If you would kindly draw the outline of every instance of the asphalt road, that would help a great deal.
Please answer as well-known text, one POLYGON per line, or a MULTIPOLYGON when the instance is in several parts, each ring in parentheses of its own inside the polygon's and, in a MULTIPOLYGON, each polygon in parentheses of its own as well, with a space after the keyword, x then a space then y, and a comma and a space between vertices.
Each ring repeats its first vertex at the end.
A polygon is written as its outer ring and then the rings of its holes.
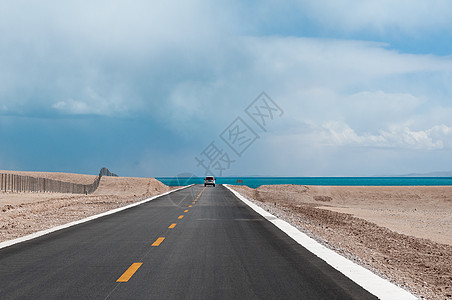
POLYGON ((376 298, 302 247, 273 225, 245 205, 223 186, 207 187, 197 185, 165 196, 136 207, 0 250, 0 299, 372 299, 376 298))

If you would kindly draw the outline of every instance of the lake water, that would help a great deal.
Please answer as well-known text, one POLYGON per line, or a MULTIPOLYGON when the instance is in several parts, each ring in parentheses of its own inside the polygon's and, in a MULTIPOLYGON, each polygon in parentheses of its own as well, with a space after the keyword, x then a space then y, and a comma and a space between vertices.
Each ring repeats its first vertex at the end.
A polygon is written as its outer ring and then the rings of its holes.
MULTIPOLYGON (((308 185, 341 186, 439 186, 452 185, 452 177, 219 177, 215 179, 217 184, 236 184, 248 186, 252 188, 256 188, 262 185, 287 184, 308 185), (242 183, 238 183, 237 180, 242 180, 242 183)), ((169 186, 180 186, 192 184, 204 184, 204 178, 200 177, 181 177, 177 178, 173 177, 157 177, 158 180, 169 186)))

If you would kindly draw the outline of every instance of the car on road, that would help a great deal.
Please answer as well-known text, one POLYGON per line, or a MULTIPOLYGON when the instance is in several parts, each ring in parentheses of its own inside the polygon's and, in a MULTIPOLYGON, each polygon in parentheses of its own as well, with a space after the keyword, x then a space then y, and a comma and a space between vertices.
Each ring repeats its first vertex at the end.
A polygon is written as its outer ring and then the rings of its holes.
POLYGON ((212 176, 207 176, 204 180, 204 186, 206 187, 208 185, 213 185, 214 188, 215 186, 215 178, 212 176))

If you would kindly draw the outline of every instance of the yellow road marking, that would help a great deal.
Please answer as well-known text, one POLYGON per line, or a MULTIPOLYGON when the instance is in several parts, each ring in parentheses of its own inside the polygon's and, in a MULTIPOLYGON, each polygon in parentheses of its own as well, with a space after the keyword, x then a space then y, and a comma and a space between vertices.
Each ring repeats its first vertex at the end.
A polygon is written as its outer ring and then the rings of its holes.
POLYGON ((173 223, 167 228, 171 229, 175 228, 175 227, 177 224, 178 223, 173 223))
POLYGON ((188 212, 190 210, 185 210, 184 213, 188 212))
POLYGON ((192 202, 192 204, 195 204, 195 202, 192 202))
POLYGON ((154 246, 158 246, 162 243, 165 238, 166 237, 160 237, 151 245, 154 246))
POLYGON ((193 206, 191 205, 187 206, 190 208, 193 206))
POLYGON ((134 274, 140 267, 143 264, 141 263, 133 263, 121 276, 121 277, 117 279, 117 282, 127 282, 134 274))
POLYGON ((185 216, 183 215, 181 215, 177 218, 180 219, 181 219, 185 216))

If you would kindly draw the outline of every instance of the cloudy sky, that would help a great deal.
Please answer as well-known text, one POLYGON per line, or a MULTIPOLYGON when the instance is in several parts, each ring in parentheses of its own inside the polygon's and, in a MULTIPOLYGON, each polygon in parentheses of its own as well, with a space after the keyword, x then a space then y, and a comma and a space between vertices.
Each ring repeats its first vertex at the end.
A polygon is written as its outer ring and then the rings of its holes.
POLYGON ((208 168, 214 175, 333 176, 359 176, 452 170, 452 3, 446 0, 418 1, 412 0, 326 1, 205 1, 201 0, 173 1, 110 0, 74 1, 0 1, 0 169, 55 171, 95 174, 104 166, 123 176, 173 176, 184 172, 203 176, 208 168))

